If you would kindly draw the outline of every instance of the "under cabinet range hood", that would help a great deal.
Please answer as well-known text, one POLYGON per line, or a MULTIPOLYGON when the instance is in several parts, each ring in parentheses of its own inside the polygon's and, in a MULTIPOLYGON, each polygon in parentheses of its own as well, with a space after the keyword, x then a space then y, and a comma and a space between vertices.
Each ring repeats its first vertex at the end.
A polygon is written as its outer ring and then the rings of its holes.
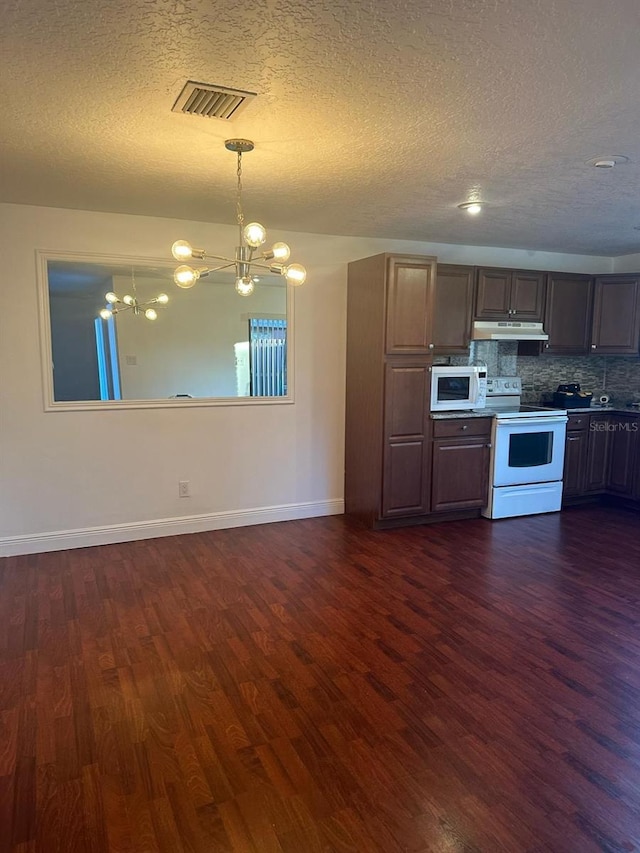
POLYGON ((543 324, 538 322, 496 321, 477 321, 473 323, 471 340, 501 340, 524 341, 545 341, 549 339, 543 328, 543 324))

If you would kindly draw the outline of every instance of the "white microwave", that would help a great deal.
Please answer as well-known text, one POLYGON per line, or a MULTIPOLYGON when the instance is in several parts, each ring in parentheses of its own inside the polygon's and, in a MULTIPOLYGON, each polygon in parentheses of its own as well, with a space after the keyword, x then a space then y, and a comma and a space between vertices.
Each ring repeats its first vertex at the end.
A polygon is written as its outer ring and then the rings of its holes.
POLYGON ((486 404, 487 382, 487 372, 486 367, 472 366, 433 366, 432 370, 431 393, 431 411, 446 411, 480 409, 484 408, 486 404))

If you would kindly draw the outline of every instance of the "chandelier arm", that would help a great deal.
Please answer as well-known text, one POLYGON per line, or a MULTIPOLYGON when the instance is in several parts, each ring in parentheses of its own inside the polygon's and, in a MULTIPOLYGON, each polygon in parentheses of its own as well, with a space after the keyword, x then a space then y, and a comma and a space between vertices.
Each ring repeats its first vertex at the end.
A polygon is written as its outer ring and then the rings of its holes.
MULTIPOLYGON (((229 264, 235 264, 236 259, 232 259, 225 256, 209 255, 208 254, 208 258, 213 259, 219 261, 223 261, 229 264)), ((211 271, 215 268, 207 268, 207 271, 211 271)))
POLYGON ((258 267, 258 268, 271 271, 271 265, 262 263, 256 261, 252 261, 250 266, 258 267))
POLYGON ((208 268, 207 272, 211 272, 220 271, 220 270, 235 266, 236 262, 228 259, 222 259, 228 262, 224 264, 216 267, 208 268))

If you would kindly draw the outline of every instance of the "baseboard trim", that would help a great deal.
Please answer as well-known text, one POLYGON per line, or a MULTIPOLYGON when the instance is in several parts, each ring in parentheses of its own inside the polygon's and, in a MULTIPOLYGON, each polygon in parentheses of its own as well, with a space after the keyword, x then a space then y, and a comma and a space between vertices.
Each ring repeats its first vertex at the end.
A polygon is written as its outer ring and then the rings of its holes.
POLYGON ((238 527, 340 514, 344 513, 344 502, 341 498, 323 501, 289 504, 243 510, 185 516, 70 530, 56 531, 40 534, 9 537, 0 537, 0 557, 14 556, 96 546, 131 541, 238 527))

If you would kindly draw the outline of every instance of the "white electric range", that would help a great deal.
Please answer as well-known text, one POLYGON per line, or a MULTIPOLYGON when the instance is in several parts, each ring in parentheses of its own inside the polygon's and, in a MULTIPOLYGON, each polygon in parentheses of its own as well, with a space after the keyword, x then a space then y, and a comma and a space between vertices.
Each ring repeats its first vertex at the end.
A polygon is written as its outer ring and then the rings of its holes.
POLYGON ((493 519, 557 511, 561 509, 566 426, 568 419, 566 410, 525 405, 521 404, 522 385, 519 377, 494 377, 487 380, 486 411, 493 414, 489 504, 482 515, 493 519))

